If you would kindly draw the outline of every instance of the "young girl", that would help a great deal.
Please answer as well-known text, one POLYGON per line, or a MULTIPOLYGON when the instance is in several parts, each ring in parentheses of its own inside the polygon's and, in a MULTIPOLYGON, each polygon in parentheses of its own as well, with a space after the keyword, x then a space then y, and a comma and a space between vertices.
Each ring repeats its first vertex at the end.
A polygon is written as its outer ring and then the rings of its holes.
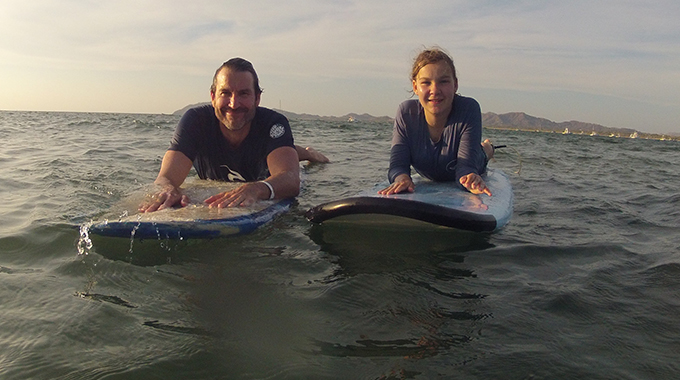
POLYGON ((493 155, 493 147, 488 140, 481 142, 482 132, 480 107, 476 100, 457 94, 458 82, 453 61, 447 54, 438 49, 429 49, 421 52, 414 61, 411 77, 414 94, 419 98, 405 101, 400 105, 395 119, 388 176, 391 184, 378 193, 387 195, 406 191, 413 192, 415 187, 410 175, 412 166, 422 176, 435 181, 455 181, 474 194, 492 195, 481 176, 486 170, 486 164, 493 155))

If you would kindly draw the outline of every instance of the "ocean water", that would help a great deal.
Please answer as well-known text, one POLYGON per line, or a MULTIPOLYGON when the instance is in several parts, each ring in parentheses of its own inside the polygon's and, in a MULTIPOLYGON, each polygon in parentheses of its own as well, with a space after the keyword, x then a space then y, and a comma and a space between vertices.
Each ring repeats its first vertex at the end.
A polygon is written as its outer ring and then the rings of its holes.
POLYGON ((385 179, 388 161, 391 124, 291 121, 297 144, 313 146, 331 157, 332 164, 303 165, 304 187, 292 210, 248 236, 212 240, 140 240, 89 236, 85 227, 120 201, 153 181, 178 119, 170 115, 4 112, 0 112, 0 216, 0 379, 672 379, 680 374, 680 150, 677 142, 485 129, 484 136, 510 148, 498 151, 494 166, 510 176, 515 193, 514 217, 502 231, 490 235, 445 230, 387 231, 311 225, 303 213, 318 203, 355 194, 385 179))

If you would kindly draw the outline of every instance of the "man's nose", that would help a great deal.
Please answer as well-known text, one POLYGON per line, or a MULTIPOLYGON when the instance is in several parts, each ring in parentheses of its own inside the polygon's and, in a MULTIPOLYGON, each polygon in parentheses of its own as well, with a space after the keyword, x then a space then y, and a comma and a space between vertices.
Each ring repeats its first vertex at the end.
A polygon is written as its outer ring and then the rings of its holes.
POLYGON ((236 94, 232 94, 229 99, 229 107, 233 109, 237 108, 237 98, 236 94))

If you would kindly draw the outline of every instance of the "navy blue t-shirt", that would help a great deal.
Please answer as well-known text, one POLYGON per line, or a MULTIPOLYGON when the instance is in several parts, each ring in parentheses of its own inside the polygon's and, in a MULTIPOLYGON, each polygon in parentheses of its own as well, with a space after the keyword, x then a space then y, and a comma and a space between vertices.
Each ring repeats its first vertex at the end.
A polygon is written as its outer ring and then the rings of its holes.
POLYGON ((191 161, 200 179, 207 179, 229 181, 255 181, 267 178, 269 174, 266 160, 269 153, 277 148, 285 146, 294 147, 293 137, 288 120, 281 114, 266 108, 258 107, 248 135, 238 148, 232 148, 220 130, 220 123, 215 115, 215 111, 212 105, 204 105, 186 111, 176 129, 169 150, 179 151, 186 155, 191 161))

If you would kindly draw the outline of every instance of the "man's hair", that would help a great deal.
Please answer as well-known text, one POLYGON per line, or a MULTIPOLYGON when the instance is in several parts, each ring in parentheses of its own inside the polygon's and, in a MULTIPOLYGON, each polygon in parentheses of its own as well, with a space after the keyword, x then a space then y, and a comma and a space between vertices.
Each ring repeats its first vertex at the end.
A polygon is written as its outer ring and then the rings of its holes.
POLYGON ((261 94, 263 91, 259 86, 259 80, 256 72, 252 64, 248 61, 242 58, 233 58, 223 63, 215 72, 213 77, 213 81, 211 87, 211 93, 214 93, 216 89, 216 80, 218 75, 223 69, 227 69, 238 72, 249 72, 252 74, 254 81, 254 90, 257 95, 261 94))

